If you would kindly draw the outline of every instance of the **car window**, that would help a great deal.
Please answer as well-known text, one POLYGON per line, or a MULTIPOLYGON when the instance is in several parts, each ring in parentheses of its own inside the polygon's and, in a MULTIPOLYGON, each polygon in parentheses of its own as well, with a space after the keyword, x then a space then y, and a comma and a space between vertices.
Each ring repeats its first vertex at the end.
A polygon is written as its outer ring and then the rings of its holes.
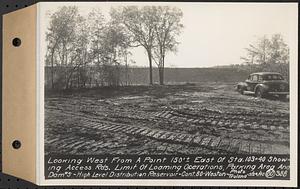
POLYGON ((258 75, 253 75, 252 77, 252 81, 258 81, 258 75))
POLYGON ((261 75, 258 75, 258 81, 262 81, 263 79, 261 75))
POLYGON ((263 80, 283 80, 283 77, 281 75, 275 74, 268 74, 270 75, 265 75, 263 76, 263 80))

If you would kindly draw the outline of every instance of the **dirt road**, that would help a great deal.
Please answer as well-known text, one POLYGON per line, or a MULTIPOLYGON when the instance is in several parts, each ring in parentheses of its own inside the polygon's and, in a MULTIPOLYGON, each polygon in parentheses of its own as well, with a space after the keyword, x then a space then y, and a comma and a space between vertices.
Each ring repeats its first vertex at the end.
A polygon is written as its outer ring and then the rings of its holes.
POLYGON ((150 86, 140 86, 124 87, 117 89, 92 89, 82 92, 78 91, 71 93, 47 95, 45 99, 45 153, 84 154, 214 154, 240 153, 263 154, 289 154, 289 102, 276 99, 259 99, 252 96, 243 96, 235 91, 233 83, 204 83, 195 85, 150 86))

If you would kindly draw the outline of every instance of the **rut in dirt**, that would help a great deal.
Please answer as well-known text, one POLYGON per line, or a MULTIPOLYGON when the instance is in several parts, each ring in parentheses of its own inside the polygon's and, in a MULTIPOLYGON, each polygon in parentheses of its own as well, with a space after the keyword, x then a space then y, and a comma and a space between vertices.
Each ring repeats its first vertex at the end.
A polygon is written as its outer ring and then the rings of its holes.
MULTIPOLYGON (((128 135, 149 137, 153 140, 157 140, 169 143, 178 143, 197 147, 197 146, 224 152, 242 154, 280 154, 289 153, 289 149, 281 145, 250 141, 231 138, 225 138, 217 136, 205 134, 184 134, 176 132, 172 132, 164 130, 156 129, 151 128, 139 125, 134 126, 126 124, 122 124, 117 122, 106 121, 100 120, 96 116, 88 114, 81 113, 67 112, 63 112, 56 110, 51 110, 46 113, 51 114, 58 114, 73 117, 71 116, 81 117, 81 122, 82 128, 87 132, 96 132, 99 130, 107 131, 116 133, 120 132, 128 135), (281 150, 286 148, 286 151, 281 150)), ((73 149, 78 149, 83 146, 88 144, 79 140, 76 144, 71 141, 68 144, 67 141, 63 147, 67 147, 73 149)), ((163 116, 172 119, 169 115, 174 115, 168 111, 161 113, 159 113, 155 116, 163 116)), ((200 122, 198 119, 194 119, 199 123, 200 122)), ((50 140, 49 143, 54 142, 50 140)))

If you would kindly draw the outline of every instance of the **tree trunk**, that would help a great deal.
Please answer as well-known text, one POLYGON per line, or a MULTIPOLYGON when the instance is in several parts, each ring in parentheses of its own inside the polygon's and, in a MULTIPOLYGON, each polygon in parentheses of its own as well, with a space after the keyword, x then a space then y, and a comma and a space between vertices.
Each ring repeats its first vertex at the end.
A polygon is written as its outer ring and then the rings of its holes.
POLYGON ((67 76, 66 83, 66 87, 65 88, 67 89, 72 88, 72 82, 70 82, 72 77, 74 72, 76 68, 76 67, 72 69, 70 74, 67 76), (70 86, 69 84, 70 83, 70 86))
POLYGON ((80 71, 78 69, 77 78, 77 88, 80 88, 80 72, 79 74, 80 71))
POLYGON ((128 66, 127 53, 125 53, 125 78, 126 82, 125 80, 125 86, 128 86, 128 77, 129 79, 128 72, 128 66))
POLYGON ((72 76, 73 74, 72 72, 67 78, 66 83, 66 87, 64 88, 68 89, 72 86, 70 82, 72 76), (70 83, 70 86, 69 84, 70 83))
POLYGON ((149 63, 149 79, 150 85, 153 85, 152 70, 152 58, 151 49, 149 50, 147 50, 148 57, 149 63))
POLYGON ((51 54, 51 88, 54 89, 54 49, 53 47, 51 54))
POLYGON ((160 67, 158 67, 159 73, 159 79, 160 85, 164 85, 164 59, 165 59, 163 55, 160 61, 162 61, 160 63, 160 67))
POLYGON ((164 67, 160 67, 158 68, 159 74, 159 79, 160 85, 164 85, 164 67))

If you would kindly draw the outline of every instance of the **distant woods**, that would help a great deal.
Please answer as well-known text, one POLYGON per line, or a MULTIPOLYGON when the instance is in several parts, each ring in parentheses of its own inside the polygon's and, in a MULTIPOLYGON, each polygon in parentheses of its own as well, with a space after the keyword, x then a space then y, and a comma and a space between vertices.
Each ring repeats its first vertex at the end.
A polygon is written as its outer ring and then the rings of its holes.
POLYGON ((135 62, 130 58, 132 49, 138 47, 144 47, 149 64, 149 83, 153 85, 153 79, 152 68, 154 63, 157 67, 158 71, 159 83, 164 85, 164 76, 165 60, 168 53, 176 52, 178 43, 177 38, 182 31, 183 25, 181 24, 182 12, 179 8, 166 6, 126 6, 111 9, 109 18, 105 18, 100 9, 94 9, 86 15, 81 15, 76 6, 62 6, 50 16, 50 24, 46 33, 47 49, 45 62, 46 66, 46 83, 48 88, 55 89, 62 89, 109 86, 129 85, 130 68, 135 62))
POLYGON ((289 76, 289 49, 288 45, 284 41, 282 34, 275 34, 270 37, 264 36, 257 39, 257 41, 251 44, 246 48, 246 55, 240 58, 243 62, 243 66, 239 66, 246 68, 250 72, 267 71, 278 72, 284 75, 288 80, 289 76))

